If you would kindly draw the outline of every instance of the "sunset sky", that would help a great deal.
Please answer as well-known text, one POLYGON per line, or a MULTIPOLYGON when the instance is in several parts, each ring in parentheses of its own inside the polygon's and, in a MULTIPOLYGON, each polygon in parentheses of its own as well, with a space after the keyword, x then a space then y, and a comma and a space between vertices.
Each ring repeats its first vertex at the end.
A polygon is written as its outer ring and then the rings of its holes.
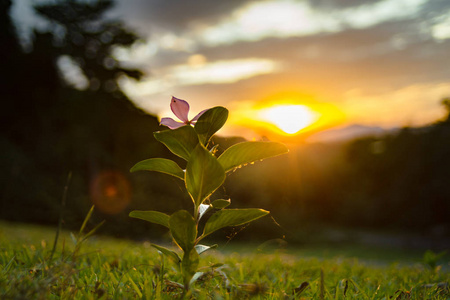
MULTIPOLYGON (((302 131, 313 131, 356 124, 382 127, 417 126, 430 123, 444 116, 444 109, 440 103, 443 97, 450 97, 450 0, 369 0, 241 1, 206 1, 119 0, 109 16, 120 18, 143 37, 131 50, 117 49, 115 56, 125 64, 142 68, 147 74, 143 82, 122 79, 122 86, 131 99, 140 107, 160 117, 173 116, 168 107, 172 96, 187 100, 191 105, 191 117, 203 109, 219 105, 230 109, 230 119, 221 134, 239 134, 250 138, 278 131, 263 123, 277 123, 268 116, 275 113, 287 119, 296 114, 313 124, 302 131), (268 111, 270 107, 281 104, 290 106, 290 110, 268 111), (300 110, 291 105, 305 105, 300 110)), ((45 22, 36 18, 24 18, 28 13, 26 0, 16 1, 13 13, 20 30, 24 31, 30 22, 41 28, 45 28, 45 22)))

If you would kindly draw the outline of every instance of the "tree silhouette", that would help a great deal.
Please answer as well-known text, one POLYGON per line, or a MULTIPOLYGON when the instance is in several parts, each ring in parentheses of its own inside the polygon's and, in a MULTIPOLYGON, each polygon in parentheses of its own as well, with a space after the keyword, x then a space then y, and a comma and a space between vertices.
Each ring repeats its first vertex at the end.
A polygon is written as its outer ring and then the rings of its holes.
MULTIPOLYGON (((3 1, 1 8, 1 43, 6 47, 0 47, 1 55, 7 58, 4 71, 6 85, 0 89, 0 96, 3 106, 1 111, 2 123, 0 141, 3 151, 0 161, 3 171, 0 177, 1 194, 0 207, 0 217, 13 220, 54 223, 60 212, 60 199, 67 175, 71 170, 73 174, 66 210, 71 212, 65 216, 66 226, 76 226, 91 204, 92 184, 100 173, 113 170, 117 174, 108 184, 116 184, 114 178, 124 178, 131 185, 147 175, 128 176, 128 171, 135 162, 153 156, 167 156, 171 154, 152 139, 152 132, 159 128, 156 118, 135 107, 116 85, 117 77, 125 75, 140 79, 141 71, 121 67, 111 54, 115 46, 130 46, 138 37, 124 29, 120 23, 102 17, 105 11, 111 7, 112 1, 100 1, 92 4, 73 1, 60 1, 55 4, 39 6, 36 10, 54 25, 51 33, 34 32, 33 51, 27 54, 22 53, 8 14, 11 5, 11 1, 3 1), (85 90, 75 89, 63 79, 65 73, 57 66, 63 56, 75 62, 89 82, 89 88, 85 90)), ((132 196, 131 206, 140 206, 149 196, 137 187, 132 196)), ((117 219, 125 219, 126 211, 109 219, 108 226, 127 231, 128 224, 117 225, 117 219)), ((156 191, 165 189, 157 180, 144 188, 156 191)))
POLYGON ((57 55, 67 55, 81 68, 89 83, 89 88, 94 91, 100 90, 108 93, 115 92, 119 92, 116 85, 116 81, 120 76, 125 75, 136 79, 140 79, 142 75, 141 71, 134 69, 128 69, 121 67, 117 60, 112 55, 114 47, 121 46, 130 46, 137 40, 137 36, 133 33, 126 31, 121 22, 107 19, 103 16, 105 12, 112 7, 113 2, 109 0, 97 1, 93 3, 83 3, 73 0, 61 1, 54 4, 39 5, 35 7, 36 11, 51 22, 56 33, 56 51, 57 55))

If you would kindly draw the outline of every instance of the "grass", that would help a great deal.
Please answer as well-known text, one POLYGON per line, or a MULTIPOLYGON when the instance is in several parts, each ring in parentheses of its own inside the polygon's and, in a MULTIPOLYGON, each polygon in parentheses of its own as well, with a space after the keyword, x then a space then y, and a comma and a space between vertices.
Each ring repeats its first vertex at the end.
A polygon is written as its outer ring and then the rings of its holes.
MULTIPOLYGON (((194 285, 192 298, 199 299, 390 299, 450 299, 448 262, 433 269, 421 262, 421 253, 409 254, 388 250, 367 249, 363 247, 323 247, 278 249, 267 243, 257 248, 250 245, 233 245, 233 241, 226 245, 219 245, 219 250, 202 255, 201 264, 204 274, 194 285), (225 264, 215 272, 210 266, 221 262, 225 264)), ((0 299, 173 299, 181 295, 181 291, 170 281, 180 281, 169 262, 162 264, 159 254, 146 242, 140 243, 95 236, 86 241, 79 252, 73 253, 75 247, 68 232, 62 232, 53 261, 49 261, 55 229, 29 225, 20 225, 2 222, 0 226, 0 299)))

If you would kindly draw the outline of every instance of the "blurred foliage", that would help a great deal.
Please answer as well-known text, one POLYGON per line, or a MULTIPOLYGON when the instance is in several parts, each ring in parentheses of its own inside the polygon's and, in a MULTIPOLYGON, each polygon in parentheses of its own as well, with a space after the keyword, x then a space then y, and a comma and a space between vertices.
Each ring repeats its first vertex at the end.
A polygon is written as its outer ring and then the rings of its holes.
MULTIPOLYGON (((11 1, 2 1, 2 17, 1 38, 6 47, 1 47, 1 55, 6 58, 3 71, 7 84, 1 86, 0 94, 3 107, 1 111, 2 122, 0 140, 2 152, 0 163, 3 172, 0 176, 1 191, 0 208, 0 217, 11 220, 46 223, 55 223, 61 210, 60 204, 67 176, 72 170, 73 176, 69 188, 67 204, 64 214, 65 226, 70 227, 79 226, 85 213, 91 205, 92 195, 106 193, 111 199, 103 197, 106 206, 115 204, 106 201, 118 201, 114 194, 121 194, 120 186, 128 186, 131 192, 129 208, 158 208, 162 204, 151 200, 153 194, 158 199, 163 195, 170 199, 184 197, 181 191, 170 188, 168 180, 161 180, 158 174, 137 174, 132 177, 128 174, 130 167, 139 160, 155 156, 172 157, 152 136, 152 132, 159 128, 157 119, 136 108, 115 84, 118 77, 124 75, 138 77, 140 70, 128 70, 120 66, 111 53, 114 47, 131 45, 137 38, 125 30, 120 23, 100 18, 103 12, 112 5, 110 1, 102 1, 91 4, 72 1, 64 1, 37 7, 37 11, 48 18, 57 30, 52 33, 34 32, 33 51, 25 55, 18 44, 14 28, 8 16, 11 1), (63 79, 64 75, 57 62, 63 56, 70 57, 78 66, 89 81, 89 87, 84 90, 75 89, 63 79), (97 178, 108 178, 101 175, 109 172, 116 175, 99 182, 97 178)), ((106 218, 109 232, 126 232, 135 225, 130 222, 126 211, 116 215, 97 215, 98 219, 106 218)), ((144 225, 134 231, 149 230, 144 225)), ((171 201, 175 206, 181 201, 171 201)))
MULTIPOLYGON (((34 32, 33 52, 23 53, 8 14, 12 1, 1 1, 0 12, 0 55, 4 58, 0 91, 2 125, 0 129, 1 166, 0 185, 0 218, 7 220, 56 224, 61 210, 61 200, 68 173, 72 172, 63 219, 65 228, 78 228, 92 202, 102 201, 103 207, 115 208, 105 212, 96 211, 92 224, 107 219, 100 232, 129 237, 160 237, 163 231, 159 226, 130 219, 127 214, 133 210, 156 210, 170 213, 180 208, 191 210, 188 194, 180 181, 164 174, 141 172, 129 174, 129 170, 136 162, 153 157, 172 158, 184 168, 183 161, 167 151, 162 144, 156 142, 152 133, 160 128, 157 119, 136 108, 120 89, 116 82, 122 75, 140 79, 141 71, 123 67, 112 55, 113 48, 131 46, 138 38, 118 22, 102 17, 112 5, 111 1, 78 2, 72 0, 37 6, 36 11, 52 23, 52 33, 34 32), (77 89, 73 83, 63 79, 67 75, 58 65, 62 58, 75 64, 82 72, 86 85, 77 89), (124 198, 126 203, 116 203, 124 198)), ((289 154, 237 171, 226 180, 225 186, 215 193, 218 198, 231 197, 232 207, 261 207, 271 211, 274 221, 267 218, 251 225, 251 230, 231 229, 228 237, 269 239, 284 236, 300 239, 304 233, 313 234, 320 224, 375 228, 399 229, 449 236, 450 226, 450 99, 443 99, 443 106, 449 113, 447 118, 424 128, 406 128, 386 136, 364 138, 344 143, 292 146, 289 154)), ((242 138, 217 138, 213 142, 219 145, 218 154, 242 138)))

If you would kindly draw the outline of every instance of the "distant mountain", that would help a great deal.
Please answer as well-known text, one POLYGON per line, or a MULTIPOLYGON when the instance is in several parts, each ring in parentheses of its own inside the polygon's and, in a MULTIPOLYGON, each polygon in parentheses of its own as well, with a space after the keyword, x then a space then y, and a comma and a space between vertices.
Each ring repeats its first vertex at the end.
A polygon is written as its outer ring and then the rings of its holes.
POLYGON ((327 130, 317 133, 311 136, 306 140, 309 142, 336 142, 348 140, 368 136, 377 136, 392 132, 398 130, 398 128, 388 128, 388 129, 376 126, 368 126, 357 124, 353 124, 348 126, 327 130))

